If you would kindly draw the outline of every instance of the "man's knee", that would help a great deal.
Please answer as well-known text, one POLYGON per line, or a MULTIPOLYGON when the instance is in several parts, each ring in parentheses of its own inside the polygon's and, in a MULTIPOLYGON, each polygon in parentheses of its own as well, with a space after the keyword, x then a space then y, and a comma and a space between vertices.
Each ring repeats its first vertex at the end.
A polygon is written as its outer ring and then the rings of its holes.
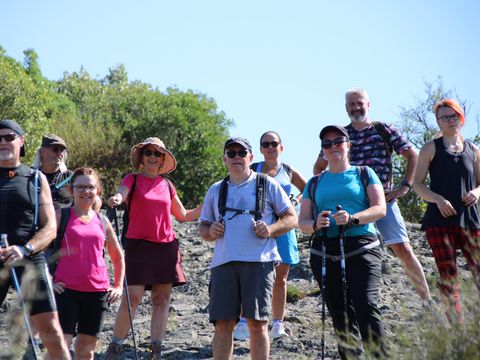
POLYGON ((215 321, 215 332, 220 333, 232 333, 234 328, 236 324, 236 320, 232 319, 233 320, 219 320, 215 321))
POLYGON ((247 318, 247 324, 251 333, 259 333, 266 332, 268 329, 268 322, 266 321, 261 321, 247 318))

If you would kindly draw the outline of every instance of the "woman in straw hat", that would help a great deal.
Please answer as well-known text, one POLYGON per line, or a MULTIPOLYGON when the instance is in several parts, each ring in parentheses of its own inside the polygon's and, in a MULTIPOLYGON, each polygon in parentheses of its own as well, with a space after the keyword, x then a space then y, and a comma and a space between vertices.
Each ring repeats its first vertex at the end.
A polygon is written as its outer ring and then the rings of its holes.
MULTIPOLYGON (((171 214, 180 221, 194 221, 200 216, 201 206, 191 210, 185 209, 172 184, 161 175, 171 173, 176 167, 176 159, 159 138, 151 137, 133 147, 131 151, 131 160, 133 168, 139 172, 135 175, 130 174, 123 178, 115 194, 108 199, 108 205, 114 207, 126 201, 129 212, 129 219, 125 245, 126 259, 126 273, 132 313, 133 315, 143 296, 145 289, 151 289, 152 312, 151 325, 151 341, 152 355, 155 360, 160 358, 162 341, 165 337, 172 287, 186 283, 182 268, 178 241, 173 230, 171 214)), ((127 301, 124 295, 118 311, 112 341, 107 351, 106 359, 117 359, 130 327, 127 301)))

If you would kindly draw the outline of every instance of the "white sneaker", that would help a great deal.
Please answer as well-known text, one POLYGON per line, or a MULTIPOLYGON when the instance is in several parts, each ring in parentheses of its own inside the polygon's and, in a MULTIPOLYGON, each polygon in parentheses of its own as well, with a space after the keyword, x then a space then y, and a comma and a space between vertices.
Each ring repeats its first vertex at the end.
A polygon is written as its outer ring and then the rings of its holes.
POLYGON ((249 330, 246 322, 245 321, 241 321, 239 322, 238 322, 234 330, 233 335, 234 339, 237 340, 248 340, 250 337, 249 330))
POLYGON ((289 336, 287 332, 285 330, 284 323, 275 321, 272 326, 270 333, 270 337, 271 339, 275 339, 283 337, 287 337, 289 336))

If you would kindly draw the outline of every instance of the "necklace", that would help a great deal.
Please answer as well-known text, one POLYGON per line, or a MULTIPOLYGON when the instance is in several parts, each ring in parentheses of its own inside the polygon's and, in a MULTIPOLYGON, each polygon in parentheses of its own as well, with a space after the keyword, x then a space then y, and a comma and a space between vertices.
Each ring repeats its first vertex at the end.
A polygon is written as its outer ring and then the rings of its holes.
POLYGON ((454 162, 458 162, 459 158, 459 157, 463 151, 464 147, 462 142, 453 144, 447 144, 444 140, 444 145, 447 152, 448 153, 454 156, 453 157, 454 162))

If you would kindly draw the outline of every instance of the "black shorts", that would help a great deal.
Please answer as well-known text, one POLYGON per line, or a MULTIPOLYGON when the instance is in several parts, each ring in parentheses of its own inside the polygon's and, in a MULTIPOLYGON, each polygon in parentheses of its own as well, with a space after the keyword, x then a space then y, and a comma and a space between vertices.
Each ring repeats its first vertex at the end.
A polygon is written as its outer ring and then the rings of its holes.
POLYGON ((68 289, 61 294, 56 294, 56 298, 58 306, 59 319, 62 329, 65 334, 73 335, 77 333, 94 336, 98 336, 103 327, 104 319, 108 308, 108 304, 107 300, 108 292, 84 292, 68 289))
MULTIPOLYGON (((18 262, 14 267, 15 272, 20 286, 26 307, 31 315, 35 315, 48 312, 53 312, 57 310, 50 277, 43 252, 40 252, 27 259, 18 262)), ((0 305, 2 304, 7 294, 9 287, 14 285, 10 270, 0 262, 0 305)))

